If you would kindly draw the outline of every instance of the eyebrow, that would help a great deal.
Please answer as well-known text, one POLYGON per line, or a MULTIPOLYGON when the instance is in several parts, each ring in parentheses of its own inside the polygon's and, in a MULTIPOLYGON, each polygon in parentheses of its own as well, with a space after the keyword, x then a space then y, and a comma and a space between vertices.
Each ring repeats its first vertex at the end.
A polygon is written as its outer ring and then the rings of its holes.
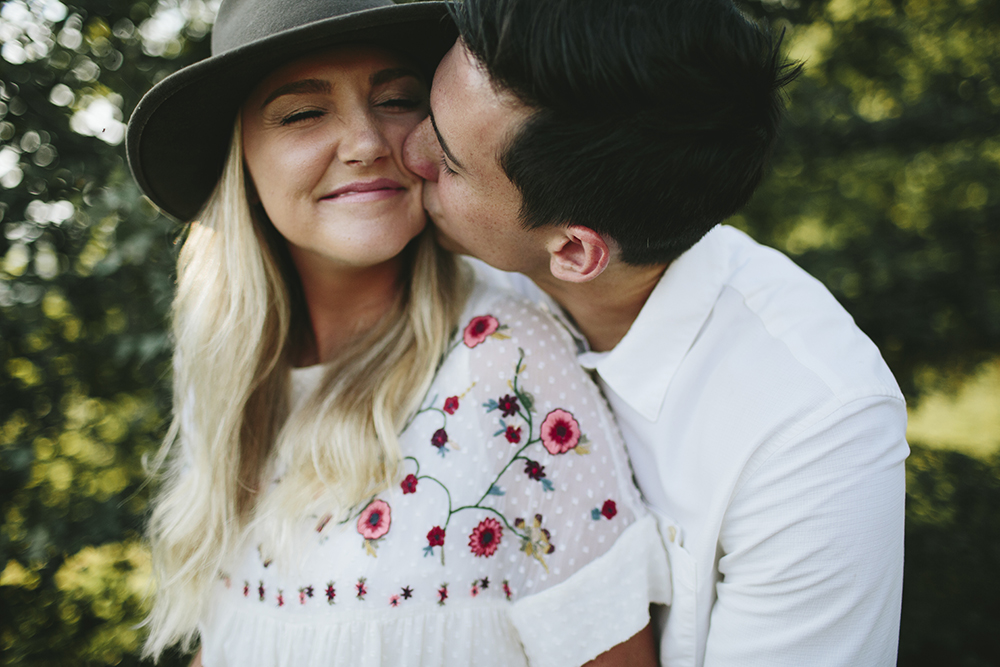
POLYGON ((434 115, 432 111, 429 111, 429 116, 432 126, 442 150, 452 163, 459 168, 464 170, 464 166, 455 157, 452 153, 440 132, 436 123, 434 115))
POLYGON ((371 75, 369 81, 370 85, 374 87, 380 85, 405 77, 412 77, 422 81, 422 78, 414 69, 405 68, 389 68, 378 71, 371 75))
POLYGON ((261 109, 263 109, 276 99, 285 95, 311 93, 330 93, 332 88, 329 81, 318 79, 305 79, 283 85, 274 90, 264 101, 261 105, 261 109))

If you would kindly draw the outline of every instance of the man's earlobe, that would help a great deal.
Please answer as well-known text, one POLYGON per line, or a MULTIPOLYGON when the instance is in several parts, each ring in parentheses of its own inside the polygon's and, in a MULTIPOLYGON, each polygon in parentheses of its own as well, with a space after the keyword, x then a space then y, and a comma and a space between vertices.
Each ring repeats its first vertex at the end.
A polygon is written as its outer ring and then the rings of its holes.
POLYGON ((598 233, 586 226, 573 225, 559 229, 559 233, 550 240, 547 247, 550 257, 550 270, 554 278, 567 282, 582 283, 595 279, 606 269, 611 257, 611 252, 608 242, 598 233))

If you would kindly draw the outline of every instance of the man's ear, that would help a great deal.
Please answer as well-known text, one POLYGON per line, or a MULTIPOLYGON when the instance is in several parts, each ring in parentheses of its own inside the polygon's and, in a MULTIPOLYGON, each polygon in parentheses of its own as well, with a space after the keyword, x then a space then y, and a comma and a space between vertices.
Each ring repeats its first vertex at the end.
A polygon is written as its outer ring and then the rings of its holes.
POLYGON ((550 256, 550 270, 554 278, 573 283, 584 283, 597 278, 607 267, 611 257, 611 251, 607 242, 601 235, 590 228, 578 225, 573 225, 566 227, 560 227, 557 233, 545 244, 550 256))

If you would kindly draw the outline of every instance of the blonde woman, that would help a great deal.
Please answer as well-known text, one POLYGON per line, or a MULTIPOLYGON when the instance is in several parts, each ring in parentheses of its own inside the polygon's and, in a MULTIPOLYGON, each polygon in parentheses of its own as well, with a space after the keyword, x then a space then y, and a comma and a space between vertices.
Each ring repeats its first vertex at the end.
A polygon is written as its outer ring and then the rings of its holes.
POLYGON ((146 651, 156 657, 172 643, 198 641, 203 665, 495 665, 656 664, 647 608, 670 598, 666 559, 654 522, 642 509, 618 435, 601 396, 576 364, 569 337, 549 315, 513 297, 475 284, 454 257, 438 248, 425 228, 420 180, 402 166, 402 141, 426 114, 428 74, 455 36, 442 3, 395 5, 375 0, 225 0, 216 21, 212 57, 166 78, 143 98, 129 125, 129 162, 144 192, 165 211, 191 222, 181 251, 173 313, 175 416, 158 463, 164 475, 149 527, 158 582, 146 651))

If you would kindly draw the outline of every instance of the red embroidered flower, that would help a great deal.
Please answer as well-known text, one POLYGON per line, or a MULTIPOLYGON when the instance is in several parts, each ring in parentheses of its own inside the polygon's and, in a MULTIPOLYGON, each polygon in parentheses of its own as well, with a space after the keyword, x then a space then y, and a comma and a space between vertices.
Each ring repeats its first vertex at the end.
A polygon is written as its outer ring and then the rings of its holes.
POLYGON ((521 428, 519 427, 507 426, 505 436, 508 442, 515 444, 519 443, 521 438, 521 428))
POLYGON ((496 318, 490 315, 486 315, 473 318, 464 330, 463 339, 467 347, 473 348, 484 341, 499 328, 499 324, 496 318))
POLYGON ((612 500, 609 499, 604 502, 601 510, 601 514, 606 518, 610 520, 614 517, 617 513, 616 503, 612 500))
POLYGON ((445 399, 443 411, 452 416, 459 407, 459 399, 456 395, 445 399))
POLYGON ((414 474, 408 474, 404 479, 401 484, 404 495, 407 494, 415 493, 417 489, 418 479, 414 474))
POLYGON ((431 444, 439 449, 443 447, 448 441, 448 435, 444 428, 436 430, 431 439, 431 444))
POLYGON ((243 593, 244 597, 248 597, 249 593, 249 582, 245 580, 243 588, 243 593))
POLYGON ((279 591, 277 597, 277 606, 280 607, 284 606, 284 604, 283 591, 279 589, 279 591))
POLYGON ((509 586, 508 580, 503 580, 502 584, 504 593, 507 600, 511 600, 512 592, 509 586))
POLYGON ((526 460, 525 473, 531 480, 540 480, 545 477, 544 467, 539 462, 531 460, 526 460))
POLYGON ((357 521, 357 529, 360 534, 367 539, 372 540, 378 539, 385 535, 389 531, 391 520, 391 508, 384 500, 376 499, 369 504, 362 512, 357 521))
POLYGON ((499 547, 502 537, 503 530, 501 524, 496 520, 492 518, 486 518, 480 522, 470 535, 469 545, 473 553, 478 557, 489 557, 493 555, 499 547))
POLYGON ((550 454, 555 455, 565 453, 576 447, 580 440, 581 432, 578 423, 572 414, 561 409, 556 409, 548 413, 541 426, 541 437, 543 445, 550 454))
POLYGON ((430 547, 439 546, 443 546, 445 537, 445 530, 438 526, 435 526, 428 532, 427 537, 430 547))
POLYGON ((444 607, 445 601, 448 597, 448 583, 444 583, 437 591, 439 596, 438 604, 444 607))
POLYGON ((366 583, 366 579, 363 577, 358 580, 356 586, 357 593, 356 597, 359 599, 364 600, 367 593, 366 583))
POLYGON ((502 416, 505 417, 511 416, 517 413, 519 408, 517 398, 511 395, 505 395, 499 399, 498 404, 502 412, 502 416))
POLYGON ((332 582, 329 582, 325 590, 325 594, 327 599, 328 604, 335 604, 335 599, 336 593, 334 585, 332 582))

